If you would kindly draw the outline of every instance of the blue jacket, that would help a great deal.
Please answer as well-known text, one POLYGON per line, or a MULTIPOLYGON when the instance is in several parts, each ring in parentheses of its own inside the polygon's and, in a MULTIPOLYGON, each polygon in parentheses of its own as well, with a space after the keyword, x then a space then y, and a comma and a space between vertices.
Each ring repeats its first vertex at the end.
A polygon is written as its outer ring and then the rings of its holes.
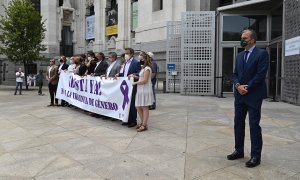
MULTIPOLYGON (((127 75, 133 74, 138 76, 141 69, 141 65, 140 65, 139 61, 135 60, 137 59, 132 59, 132 61, 128 70, 128 74, 127 75)), ((125 62, 124 67, 123 73, 121 73, 120 72, 119 77, 124 77, 124 75, 126 63, 125 62)))
POLYGON ((247 63, 245 62, 244 57, 245 51, 241 52, 237 55, 233 79, 234 85, 238 83, 242 85, 248 85, 247 89, 248 93, 245 95, 240 95, 236 89, 234 93, 236 98, 245 98, 250 101, 255 100, 259 100, 263 99, 267 97, 267 89, 265 81, 265 79, 268 69, 269 60, 269 56, 267 52, 265 50, 261 49, 255 47, 249 57, 247 63))

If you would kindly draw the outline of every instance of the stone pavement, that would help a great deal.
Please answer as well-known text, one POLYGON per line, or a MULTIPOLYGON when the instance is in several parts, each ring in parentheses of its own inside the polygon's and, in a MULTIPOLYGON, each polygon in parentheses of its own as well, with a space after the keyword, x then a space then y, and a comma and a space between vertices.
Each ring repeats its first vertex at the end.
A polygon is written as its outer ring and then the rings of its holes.
POLYGON ((80 110, 64 107, 45 107, 50 102, 46 87, 44 91, 46 96, 37 96, 37 90, 24 91, 22 96, 13 95, 13 87, 0 86, 0 179, 104 179, 137 180, 152 179, 156 180, 189 179, 277 179, 300 179, 300 107, 281 102, 264 102, 261 122, 264 142, 261 166, 250 169, 245 167, 245 163, 249 158, 250 143, 249 138, 249 128, 246 129, 246 158, 234 161, 228 161, 225 156, 232 152, 234 146, 233 131, 233 98, 229 97, 221 99, 214 97, 188 96, 182 96, 178 94, 158 94, 158 109, 150 112, 149 130, 138 134, 135 129, 122 126, 117 122, 90 117, 80 110))

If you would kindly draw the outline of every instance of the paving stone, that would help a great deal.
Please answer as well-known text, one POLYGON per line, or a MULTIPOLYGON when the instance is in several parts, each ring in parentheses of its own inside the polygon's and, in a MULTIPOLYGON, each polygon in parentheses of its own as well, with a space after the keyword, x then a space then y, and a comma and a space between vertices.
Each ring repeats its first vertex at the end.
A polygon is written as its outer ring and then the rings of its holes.
POLYGON ((225 156, 234 150, 234 136, 233 125, 234 113, 232 97, 223 98, 195 96, 182 96, 178 94, 157 94, 157 109, 150 112, 148 131, 138 133, 135 128, 122 127, 120 122, 91 117, 82 110, 64 107, 45 107, 49 102, 49 96, 36 96, 37 91, 25 91, 23 96, 13 96, 13 87, 1 86, 0 93, 0 179, 107 179, 122 180, 149 179, 176 180, 203 179, 286 179, 293 180, 300 179, 300 158, 299 154, 300 144, 300 107, 281 102, 272 103, 267 101, 263 103, 261 124, 264 142, 261 165, 255 168, 245 168, 245 162, 250 158, 250 143, 248 117, 246 118, 245 149, 245 158, 234 161, 228 161, 225 156))

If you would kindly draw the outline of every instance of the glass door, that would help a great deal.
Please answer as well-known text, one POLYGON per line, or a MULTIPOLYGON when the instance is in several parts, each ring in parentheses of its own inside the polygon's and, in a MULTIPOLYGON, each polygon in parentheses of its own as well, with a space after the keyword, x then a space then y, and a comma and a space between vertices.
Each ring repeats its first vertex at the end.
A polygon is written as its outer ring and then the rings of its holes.
POLYGON ((222 84, 223 92, 233 92, 233 83, 232 79, 233 75, 234 61, 235 57, 234 56, 234 47, 225 47, 223 48, 222 61, 222 77, 223 79, 222 84))
POLYGON ((232 93, 234 89, 233 82, 233 75, 235 64, 235 60, 238 53, 244 50, 244 48, 242 48, 239 46, 234 46, 230 47, 223 47, 222 52, 222 76, 223 80, 222 83, 223 87, 223 92, 230 92, 232 93))
POLYGON ((268 96, 274 99, 275 101, 281 94, 281 64, 282 62, 281 57, 282 51, 281 42, 277 42, 275 43, 270 45, 269 48, 269 54, 270 58, 269 62, 268 83, 268 96))

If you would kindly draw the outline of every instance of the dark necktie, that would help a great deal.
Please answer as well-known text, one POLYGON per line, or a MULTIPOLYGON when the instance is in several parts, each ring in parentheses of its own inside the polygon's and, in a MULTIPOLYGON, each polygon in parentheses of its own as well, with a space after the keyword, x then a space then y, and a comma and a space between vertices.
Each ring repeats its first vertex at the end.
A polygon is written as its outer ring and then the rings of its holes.
POLYGON ((244 60, 246 64, 247 62, 247 58, 249 51, 245 51, 244 56, 244 60))
POLYGON ((249 51, 245 51, 243 57, 243 59, 242 66, 243 64, 243 68, 244 70, 247 62, 247 58, 249 51))

